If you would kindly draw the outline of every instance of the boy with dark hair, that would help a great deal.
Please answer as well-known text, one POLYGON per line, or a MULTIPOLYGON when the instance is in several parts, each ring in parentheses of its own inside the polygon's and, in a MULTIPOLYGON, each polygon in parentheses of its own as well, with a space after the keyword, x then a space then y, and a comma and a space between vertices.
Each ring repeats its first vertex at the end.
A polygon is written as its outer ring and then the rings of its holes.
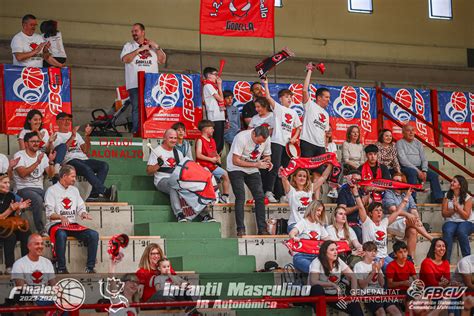
POLYGON ((406 291, 410 287, 411 283, 415 280, 416 276, 415 266, 412 261, 407 260, 408 254, 407 246, 405 242, 401 241, 396 241, 393 246, 393 249, 396 259, 388 264, 386 271, 387 282, 388 288, 401 290, 406 291))
MULTIPOLYGON (((278 171, 280 166, 287 167, 290 159, 286 151, 287 144, 294 144, 298 143, 298 139, 301 131, 301 121, 296 111, 290 108, 292 101, 292 97, 293 93, 287 89, 281 89, 278 93, 280 103, 276 102, 268 92, 266 97, 273 111, 274 119, 274 126, 271 137, 271 161, 273 165, 272 169, 263 173, 263 190, 270 203, 277 203, 276 199, 285 195, 281 181, 278 177, 278 171)), ((268 80, 264 78, 263 82, 266 91, 269 91, 268 80)))
POLYGON ((223 194, 219 198, 219 203, 229 203, 228 196, 229 198, 229 187, 230 181, 226 170, 220 167, 221 162, 221 158, 216 149, 216 141, 212 138, 214 131, 214 123, 209 120, 201 120, 198 124, 198 128, 201 132, 201 136, 196 141, 196 161, 203 167, 208 169, 214 176, 217 180, 222 180, 223 194))
POLYGON ((251 100, 243 106, 242 110, 242 114, 243 128, 247 129, 250 122, 253 116, 255 116, 257 113, 255 106, 255 102, 254 102, 257 97, 263 97, 265 93, 264 92, 262 85, 258 82, 253 82, 250 87, 250 91, 252 95, 252 100, 251 100))
POLYGON ((222 89, 222 79, 218 75, 217 69, 210 67, 206 67, 203 71, 203 75, 204 79, 203 84, 203 96, 206 108, 207 119, 214 122, 215 133, 214 133, 213 137, 216 143, 217 149, 217 153, 221 153, 224 143, 225 110, 224 99, 222 89))
MULTIPOLYGON (((368 241, 363 244, 363 250, 364 252, 363 261, 358 262, 354 267, 354 272, 356 275, 360 289, 364 290, 364 295, 379 295, 383 294, 384 280, 384 276, 382 272, 382 261, 375 262, 375 258, 377 254, 377 245, 372 241, 368 241)), ((395 304, 389 303, 365 302, 364 304, 373 315, 385 315, 385 311, 389 312, 392 315, 402 315, 395 304)))
POLYGON ((177 131, 177 142, 175 146, 177 150, 181 152, 183 156, 193 160, 193 159, 190 142, 184 139, 184 138, 186 134, 186 128, 183 122, 178 122, 174 124, 173 124, 171 128, 177 131))
POLYGON ((224 97, 224 101, 226 108, 227 117, 227 121, 225 126, 224 137, 225 142, 231 145, 234 138, 240 132, 241 128, 241 122, 239 109, 235 105, 234 107, 233 102, 234 96, 231 90, 225 90, 223 93, 224 97))

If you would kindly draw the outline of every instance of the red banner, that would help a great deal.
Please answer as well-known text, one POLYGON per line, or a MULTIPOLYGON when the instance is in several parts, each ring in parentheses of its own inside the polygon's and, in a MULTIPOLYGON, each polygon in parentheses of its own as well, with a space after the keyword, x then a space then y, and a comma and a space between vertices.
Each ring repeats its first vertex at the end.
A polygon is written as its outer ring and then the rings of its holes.
POLYGON ((224 36, 251 37, 274 38, 274 0, 201 0, 200 17, 200 33, 209 35, 224 36))

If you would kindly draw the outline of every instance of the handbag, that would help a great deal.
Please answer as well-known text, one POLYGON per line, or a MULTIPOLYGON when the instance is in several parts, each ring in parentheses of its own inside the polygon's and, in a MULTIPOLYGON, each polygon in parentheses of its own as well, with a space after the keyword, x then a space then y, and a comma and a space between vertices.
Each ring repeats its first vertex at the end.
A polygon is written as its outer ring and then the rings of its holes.
POLYGON ((23 232, 27 232, 29 229, 29 222, 26 220, 19 216, 10 216, 5 219, 1 220, 0 221, 0 238, 7 238, 17 231, 23 232))

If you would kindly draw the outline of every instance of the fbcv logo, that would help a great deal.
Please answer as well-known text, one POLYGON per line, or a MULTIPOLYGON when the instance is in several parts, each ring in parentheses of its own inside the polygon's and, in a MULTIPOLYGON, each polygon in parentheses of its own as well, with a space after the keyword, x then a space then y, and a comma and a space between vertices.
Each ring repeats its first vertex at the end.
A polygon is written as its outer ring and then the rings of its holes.
POLYGON ((453 121, 458 124, 464 123, 467 117, 468 113, 467 102, 467 98, 463 92, 452 92, 450 102, 446 104, 445 108, 445 112, 448 117, 453 121))
POLYGON ((357 91, 353 87, 349 86, 344 86, 341 90, 339 97, 335 99, 334 104, 333 102, 333 107, 336 113, 344 119, 346 120, 350 120, 354 118, 356 114, 358 109, 357 98, 357 91))
POLYGON ((40 68, 27 67, 22 70, 21 76, 14 82, 13 87, 13 91, 16 96, 25 102, 31 105, 34 105, 39 102, 44 92, 44 75, 40 68))
POLYGON ((152 88, 151 95, 155 102, 164 109, 169 110, 175 107, 180 95, 179 92, 179 82, 175 74, 160 74, 157 84, 152 88))
MULTIPOLYGON (((390 112, 394 118, 401 122, 405 123, 409 121, 411 117, 410 113, 404 110, 394 102, 391 102, 389 108, 390 108, 390 112)), ((395 96, 395 100, 397 101, 406 107, 410 109, 412 109, 413 98, 409 91, 405 89, 401 89, 399 90, 398 90, 395 96)))

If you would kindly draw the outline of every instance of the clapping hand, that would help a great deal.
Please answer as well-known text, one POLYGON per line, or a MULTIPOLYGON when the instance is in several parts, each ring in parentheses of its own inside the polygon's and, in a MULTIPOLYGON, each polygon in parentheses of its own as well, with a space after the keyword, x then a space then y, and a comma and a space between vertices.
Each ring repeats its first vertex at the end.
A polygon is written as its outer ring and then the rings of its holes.
POLYGON ((13 170, 17 165, 20 159, 20 157, 19 157, 9 160, 9 169, 13 170))
POLYGON ((89 215, 91 214, 87 212, 83 212, 82 214, 81 212, 81 219, 84 220, 91 220, 93 219, 91 215, 89 215))

